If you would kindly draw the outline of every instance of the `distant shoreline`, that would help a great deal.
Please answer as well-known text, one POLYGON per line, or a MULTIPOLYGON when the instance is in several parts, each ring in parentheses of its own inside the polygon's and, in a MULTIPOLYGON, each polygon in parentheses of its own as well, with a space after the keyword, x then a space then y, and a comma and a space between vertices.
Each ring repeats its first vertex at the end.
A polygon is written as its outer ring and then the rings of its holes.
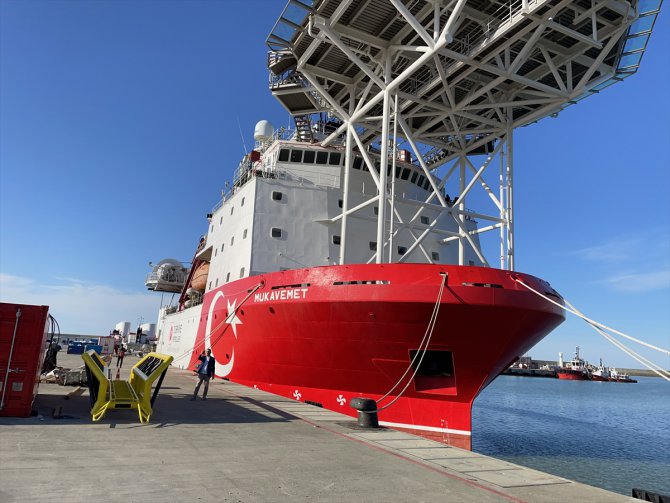
POLYGON ((659 375, 654 372, 650 370, 644 369, 622 369, 622 372, 624 372, 631 376, 648 377, 660 377, 659 375))

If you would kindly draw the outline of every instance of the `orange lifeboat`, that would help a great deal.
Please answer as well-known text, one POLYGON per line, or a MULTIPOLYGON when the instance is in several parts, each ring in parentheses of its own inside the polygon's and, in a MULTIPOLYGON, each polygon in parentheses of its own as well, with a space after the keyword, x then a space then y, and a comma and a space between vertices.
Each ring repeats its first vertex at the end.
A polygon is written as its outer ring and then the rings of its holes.
POLYGON ((204 292, 206 286, 209 269, 209 262, 205 262, 198 266, 198 267, 194 273, 192 278, 190 287, 194 290, 204 292))

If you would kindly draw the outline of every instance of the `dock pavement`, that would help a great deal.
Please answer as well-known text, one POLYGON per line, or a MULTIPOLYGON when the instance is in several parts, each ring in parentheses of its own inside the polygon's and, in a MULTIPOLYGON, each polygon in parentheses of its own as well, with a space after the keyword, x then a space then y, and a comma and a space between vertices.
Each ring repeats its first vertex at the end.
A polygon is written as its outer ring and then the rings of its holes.
MULTIPOLYGON (((141 425, 134 410, 110 410, 100 422, 91 422, 88 388, 40 383, 35 405, 39 415, 28 418, 0 417, 0 503, 22 503, 52 501, 73 503, 106 502, 346 502, 526 502, 533 503, 579 501, 611 503, 640 501, 628 497, 390 429, 360 430, 351 417, 218 379, 211 383, 207 400, 189 401, 197 380, 191 372, 170 367, 156 401, 150 423, 141 425)), ((78 355, 60 355, 58 364, 74 369, 83 363, 78 355)), ((138 357, 126 356, 120 377, 127 378, 138 357)))

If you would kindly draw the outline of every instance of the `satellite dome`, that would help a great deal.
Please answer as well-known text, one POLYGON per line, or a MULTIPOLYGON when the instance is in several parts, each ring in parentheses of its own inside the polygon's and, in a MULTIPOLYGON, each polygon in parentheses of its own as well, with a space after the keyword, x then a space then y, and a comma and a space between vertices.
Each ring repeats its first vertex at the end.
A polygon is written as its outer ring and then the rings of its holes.
POLYGON ((273 136, 274 130, 273 126, 271 125, 269 121, 265 120, 261 120, 256 124, 254 132, 254 140, 259 141, 263 141, 267 140, 273 136))

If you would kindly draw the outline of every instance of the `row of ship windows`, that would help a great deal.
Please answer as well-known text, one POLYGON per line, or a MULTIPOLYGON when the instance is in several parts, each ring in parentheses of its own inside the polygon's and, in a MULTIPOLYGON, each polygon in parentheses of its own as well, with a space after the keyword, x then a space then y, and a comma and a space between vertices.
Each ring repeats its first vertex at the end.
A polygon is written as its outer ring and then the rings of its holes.
MULTIPOLYGON (((273 227, 270 232, 270 237, 278 239, 284 237, 284 231, 280 228, 273 227)), ((341 237, 338 235, 332 235, 332 244, 339 246, 341 243, 341 237)), ((404 255, 407 251, 407 247, 403 246, 398 246, 397 249, 399 255, 404 255)), ((372 252, 377 250, 377 242, 369 241, 369 248, 372 252)), ((433 260, 439 261, 440 257, 438 252, 433 251, 431 254, 433 260)), ((246 228, 243 232, 243 239, 246 239, 248 231, 246 228)), ((234 242, 234 236, 232 236, 230 242, 230 246, 233 246, 234 242)), ((221 248, 221 252, 223 252, 225 247, 225 243, 222 243, 221 248)), ((218 249, 215 249, 215 256, 217 256, 218 249)), ((428 217, 421 217, 424 224, 423 219, 428 217)))
MULTIPOLYGON (((337 246, 341 245, 341 236, 337 235, 332 235, 332 244, 337 245, 337 246)), ((403 246, 398 246, 397 249, 398 255, 405 255, 407 252, 407 247, 403 246)), ((440 256, 438 252, 432 251, 431 254, 432 260, 436 261, 440 261, 440 256)), ((369 243, 369 249, 372 251, 377 251, 377 242, 371 241, 369 243)))
MULTIPOLYGON (((280 149, 278 161, 283 162, 302 163, 311 164, 340 166, 343 158, 341 152, 334 152, 292 149, 280 149)), ((419 172, 408 167, 396 166, 395 171, 395 178, 407 181, 425 190, 430 189, 430 182, 425 176, 419 172)), ((355 157, 352 165, 353 169, 365 171, 369 170, 362 157, 355 157)), ((387 176, 391 175, 392 166, 389 164, 387 171, 387 176)), ((377 159, 375 165, 378 171, 381 164, 377 159)))
MULTIPOLYGON (((271 195, 272 200, 276 201, 280 201, 284 200, 284 196, 283 192, 273 191, 271 195)), ((240 207, 244 206, 245 201, 245 197, 241 198, 241 202, 240 207)), ((231 217, 234 213, 234 206, 231 206, 230 211, 230 212, 231 217)), ((220 219, 220 225, 222 225, 223 221, 223 216, 221 216, 220 219)), ((214 226, 212 224, 211 228, 211 232, 215 231, 214 230, 214 226)))
MULTIPOLYGON (((284 235, 282 229, 278 228, 271 228, 270 236, 274 238, 280 238, 284 235)), ((248 229, 244 229, 242 239, 246 239, 248 233, 248 229)), ((230 246, 234 246, 234 236, 231 236, 230 242, 230 246)), ((225 243, 222 243, 220 249, 221 252, 223 252, 225 248, 225 243)), ((218 248, 214 250, 214 255, 217 256, 218 252, 218 248)))
MULTIPOLYGON (((208 288, 208 290, 211 290, 214 285, 214 288, 218 287, 219 281, 218 277, 217 279, 216 277, 214 284, 213 286, 212 282, 213 281, 209 281, 208 288)), ((244 277, 245 272, 245 268, 243 266, 240 270, 240 274, 239 277, 240 279, 244 277)), ((226 276, 226 280, 225 281, 226 283, 230 281, 230 277, 231 273, 229 271, 226 276)))
MULTIPOLYGON (((425 225, 429 225, 430 222, 429 217, 425 216, 420 216, 420 220, 421 224, 425 225)), ((379 210, 378 206, 374 206, 373 209, 374 215, 378 215, 379 211, 379 210)), ((338 199, 338 204, 339 208, 343 208, 343 201, 341 198, 339 201, 338 199)))

